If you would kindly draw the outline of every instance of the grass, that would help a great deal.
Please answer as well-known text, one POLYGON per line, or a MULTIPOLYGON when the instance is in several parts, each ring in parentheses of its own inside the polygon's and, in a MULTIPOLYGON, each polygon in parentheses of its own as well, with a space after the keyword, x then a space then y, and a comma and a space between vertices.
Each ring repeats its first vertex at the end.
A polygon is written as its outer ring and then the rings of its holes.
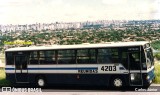
POLYGON ((160 61, 156 61, 158 62, 155 62, 155 78, 153 82, 159 84, 160 84, 160 61))

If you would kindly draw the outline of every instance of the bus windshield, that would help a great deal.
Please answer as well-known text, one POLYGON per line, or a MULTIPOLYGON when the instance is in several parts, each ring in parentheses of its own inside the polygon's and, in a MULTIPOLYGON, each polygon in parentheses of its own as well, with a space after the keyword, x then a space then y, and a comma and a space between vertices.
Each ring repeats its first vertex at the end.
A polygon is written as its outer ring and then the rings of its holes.
POLYGON ((150 48, 146 50, 146 62, 147 68, 149 68, 154 65, 154 60, 152 50, 151 48, 150 48))

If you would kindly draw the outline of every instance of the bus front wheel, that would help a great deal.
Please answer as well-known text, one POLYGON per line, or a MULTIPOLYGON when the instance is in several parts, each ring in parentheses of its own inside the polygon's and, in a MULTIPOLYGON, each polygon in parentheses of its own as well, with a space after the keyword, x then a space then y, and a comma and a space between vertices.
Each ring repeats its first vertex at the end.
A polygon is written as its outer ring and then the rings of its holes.
POLYGON ((114 77, 112 78, 111 79, 111 86, 115 88, 122 88, 124 86, 124 82, 122 78, 120 77, 114 77))
POLYGON ((38 77, 37 80, 37 86, 42 87, 44 87, 46 84, 45 79, 42 77, 38 77))

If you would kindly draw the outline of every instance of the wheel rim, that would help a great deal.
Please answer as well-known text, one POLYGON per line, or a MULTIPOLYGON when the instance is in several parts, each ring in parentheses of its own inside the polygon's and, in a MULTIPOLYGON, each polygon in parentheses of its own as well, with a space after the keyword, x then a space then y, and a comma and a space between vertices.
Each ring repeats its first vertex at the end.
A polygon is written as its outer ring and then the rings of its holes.
POLYGON ((118 78, 116 79, 115 79, 113 84, 114 84, 115 87, 121 87, 122 85, 122 80, 118 78))
POLYGON ((42 87, 43 85, 44 87, 44 83, 45 84, 43 79, 39 79, 38 81, 38 85, 42 87))

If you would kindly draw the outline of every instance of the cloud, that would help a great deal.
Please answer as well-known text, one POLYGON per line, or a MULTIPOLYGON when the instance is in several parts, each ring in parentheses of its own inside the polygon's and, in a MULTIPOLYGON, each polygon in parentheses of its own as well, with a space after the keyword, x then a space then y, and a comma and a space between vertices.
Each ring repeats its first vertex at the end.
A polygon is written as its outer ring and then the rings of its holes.
POLYGON ((159 8, 154 7, 156 6, 152 4, 153 2, 153 0, 112 0, 114 1, 106 0, 102 0, 103 4, 106 4, 107 7, 104 9, 106 10, 105 15, 106 13, 108 17, 114 19, 112 18, 117 19, 115 18, 120 19, 152 19, 154 18, 153 13, 153 12, 157 13, 157 11, 155 11, 159 8))
POLYGON ((127 0, 102 0, 102 2, 103 4, 112 5, 125 4, 127 3, 127 0))
POLYGON ((0 19, 0 24, 9 23, 15 23, 13 24, 20 23, 34 23, 39 22, 43 23, 47 22, 64 21, 62 22, 68 21, 66 22, 78 21, 97 20, 110 19, 108 20, 117 19, 145 19, 160 18, 159 14, 160 12, 160 7, 159 9, 160 4, 158 0, 107 0, 4 0, 0 0, 0 14, 1 12, 0 19))

